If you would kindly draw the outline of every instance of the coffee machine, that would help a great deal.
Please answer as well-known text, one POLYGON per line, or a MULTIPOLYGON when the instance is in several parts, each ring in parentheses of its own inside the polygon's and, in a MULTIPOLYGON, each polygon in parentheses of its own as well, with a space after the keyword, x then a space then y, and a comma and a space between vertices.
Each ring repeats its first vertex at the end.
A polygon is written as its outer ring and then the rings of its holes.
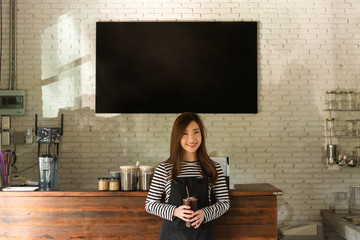
POLYGON ((39 178, 39 187, 41 191, 46 191, 57 190, 58 162, 59 148, 60 138, 63 133, 63 113, 61 116, 61 128, 45 127, 37 127, 37 115, 35 115, 35 124, 36 140, 38 144, 39 178), (40 154, 42 145, 46 145, 46 150, 45 154, 40 154))

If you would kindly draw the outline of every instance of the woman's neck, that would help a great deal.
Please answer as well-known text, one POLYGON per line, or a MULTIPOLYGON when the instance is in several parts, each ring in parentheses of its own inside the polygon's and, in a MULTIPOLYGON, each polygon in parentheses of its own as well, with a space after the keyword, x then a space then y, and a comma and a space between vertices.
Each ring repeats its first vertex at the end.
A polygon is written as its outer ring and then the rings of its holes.
POLYGON ((183 160, 187 162, 194 162, 198 160, 198 157, 196 152, 194 153, 184 152, 183 156, 183 160))

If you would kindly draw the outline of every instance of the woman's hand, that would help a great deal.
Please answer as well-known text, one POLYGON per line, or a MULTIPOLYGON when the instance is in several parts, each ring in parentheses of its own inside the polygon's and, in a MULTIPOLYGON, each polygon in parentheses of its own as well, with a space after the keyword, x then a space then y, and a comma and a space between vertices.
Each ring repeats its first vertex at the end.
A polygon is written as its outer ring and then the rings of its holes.
POLYGON ((201 209, 193 213, 190 217, 191 227, 192 225, 195 229, 198 228, 203 221, 204 219, 204 213, 201 209))
POLYGON ((189 221, 191 217, 194 213, 192 210, 190 210, 191 207, 186 205, 182 205, 176 208, 175 209, 173 214, 174 216, 179 218, 183 220, 184 221, 189 222, 189 221))

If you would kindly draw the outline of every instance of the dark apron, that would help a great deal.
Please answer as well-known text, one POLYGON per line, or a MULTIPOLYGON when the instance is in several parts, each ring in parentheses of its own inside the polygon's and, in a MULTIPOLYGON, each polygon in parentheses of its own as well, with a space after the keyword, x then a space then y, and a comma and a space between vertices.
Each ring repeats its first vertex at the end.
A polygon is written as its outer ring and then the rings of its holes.
MULTIPOLYGON (((182 219, 175 217, 174 221, 163 219, 159 237, 159 240, 213 240, 212 222, 202 223, 196 230, 193 226, 189 227, 186 227, 185 223, 182 219)), ((208 185, 203 179, 199 179, 194 177, 184 177, 182 178, 178 178, 176 179, 178 183, 171 182, 171 190, 168 203, 172 205, 179 206, 183 205, 183 199, 187 197, 186 186, 188 187, 190 196, 195 196, 198 200, 198 210, 206 206, 209 206, 208 185)))

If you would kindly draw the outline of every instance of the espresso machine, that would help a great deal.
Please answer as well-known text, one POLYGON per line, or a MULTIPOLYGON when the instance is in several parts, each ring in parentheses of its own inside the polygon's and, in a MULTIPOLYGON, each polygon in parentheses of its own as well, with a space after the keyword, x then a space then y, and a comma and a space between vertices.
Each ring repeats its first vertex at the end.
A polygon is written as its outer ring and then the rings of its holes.
POLYGON ((56 190, 57 188, 58 165, 58 161, 60 138, 63 133, 63 113, 61 116, 61 128, 47 127, 37 127, 37 115, 35 115, 35 124, 36 140, 38 144, 38 157, 39 165, 38 163, 39 177, 39 187, 41 191, 49 191, 56 190), (45 154, 40 154, 44 145, 45 145, 45 154))

